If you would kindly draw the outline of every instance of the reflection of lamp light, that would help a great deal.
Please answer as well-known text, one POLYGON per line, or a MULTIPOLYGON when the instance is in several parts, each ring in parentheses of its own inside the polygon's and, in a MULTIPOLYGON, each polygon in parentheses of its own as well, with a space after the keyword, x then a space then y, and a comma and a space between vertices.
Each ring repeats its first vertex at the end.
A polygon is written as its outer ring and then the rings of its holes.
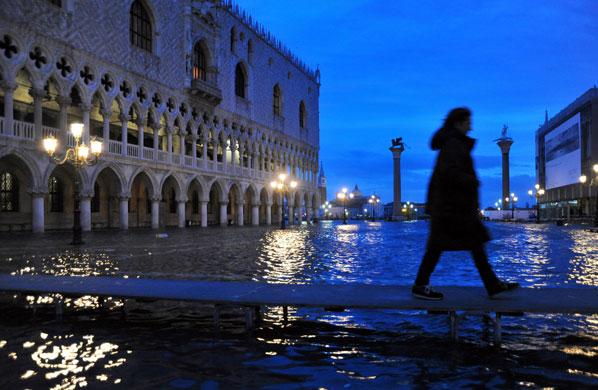
MULTIPOLYGON (((282 210, 281 215, 281 229, 285 229, 286 227, 284 216, 284 196, 288 190, 288 188, 285 181, 286 181, 287 175, 283 173, 278 174, 279 181, 272 181, 271 186, 273 189, 278 190, 281 196, 281 206, 282 210)), ((297 185, 297 181, 291 181, 290 184, 291 189, 294 189, 297 185)), ((289 215, 289 219, 295 216, 289 215)))
POLYGON ((80 220, 79 171, 79 168, 87 165, 91 165, 95 164, 102 150, 102 142, 94 138, 91 142, 91 151, 94 157, 91 161, 88 159, 90 149, 83 143, 79 143, 84 130, 84 125, 80 123, 71 123, 71 132, 75 139, 75 147, 66 149, 64 158, 54 156, 58 143, 56 139, 52 136, 43 139, 43 145, 51 160, 55 163, 60 165, 69 162, 75 167, 75 176, 73 198, 74 207, 73 214, 74 218, 73 231, 73 239, 72 244, 76 245, 83 244, 82 237, 82 230, 80 220))

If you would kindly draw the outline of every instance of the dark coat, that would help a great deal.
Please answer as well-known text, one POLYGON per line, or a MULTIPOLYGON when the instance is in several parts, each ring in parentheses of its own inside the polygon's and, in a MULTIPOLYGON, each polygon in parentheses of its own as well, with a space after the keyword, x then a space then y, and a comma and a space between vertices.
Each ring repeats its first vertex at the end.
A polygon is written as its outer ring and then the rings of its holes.
POLYGON ((475 141, 458 130, 450 128, 438 130, 432 139, 431 146, 433 150, 440 150, 429 186, 426 207, 426 213, 431 216, 431 229, 427 247, 444 251, 465 250, 470 250, 490 240, 490 236, 479 218, 478 188, 479 184, 474 168, 471 154, 475 141))

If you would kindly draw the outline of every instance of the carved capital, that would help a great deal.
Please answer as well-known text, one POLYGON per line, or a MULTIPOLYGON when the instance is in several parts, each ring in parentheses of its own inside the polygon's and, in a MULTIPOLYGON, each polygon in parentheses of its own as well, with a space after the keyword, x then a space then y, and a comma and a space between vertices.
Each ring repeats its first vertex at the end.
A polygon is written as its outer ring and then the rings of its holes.
POLYGON ((174 129, 172 127, 168 126, 166 126, 165 129, 166 134, 172 135, 174 131, 174 129))
POLYGON ((122 192, 118 194, 117 198, 121 201, 128 201, 131 197, 131 193, 129 192, 122 192))
POLYGON ((189 200, 188 199, 186 196, 182 196, 180 197, 176 197, 176 202, 181 203, 185 203, 189 200))
POLYGON ((124 114, 122 114, 122 113, 118 115, 118 119, 122 122, 128 122, 131 118, 131 116, 124 114))
POLYGON ((15 90, 17 89, 18 85, 16 82, 12 82, 7 80, 2 80, 4 81, 0 81, 0 86, 5 92, 6 93, 11 93, 15 90))
POLYGON ((56 101, 60 107, 61 108, 69 106, 71 104, 71 100, 70 97, 66 96, 58 96, 57 98, 56 96, 56 101))
POLYGON ((162 200, 161 196, 150 196, 149 199, 153 202, 160 202, 162 200))
POLYGON ((146 126, 147 124, 147 120, 143 118, 138 118, 136 121, 136 123, 139 127, 146 126))
POLYGON ((35 99, 35 100, 40 99, 42 99, 45 95, 46 97, 46 91, 43 89, 35 88, 31 88, 29 91, 29 95, 35 99))
POLYGON ((192 141, 195 142, 199 139, 199 136, 197 134, 191 133, 193 134, 189 134, 191 135, 189 136, 192 141))
POLYGON ((82 103, 78 105, 80 106, 79 107, 82 112, 91 112, 94 106, 91 104, 82 103))
POLYGON ((113 113, 114 112, 110 109, 100 109, 99 112, 104 118, 106 117, 110 117, 113 113))

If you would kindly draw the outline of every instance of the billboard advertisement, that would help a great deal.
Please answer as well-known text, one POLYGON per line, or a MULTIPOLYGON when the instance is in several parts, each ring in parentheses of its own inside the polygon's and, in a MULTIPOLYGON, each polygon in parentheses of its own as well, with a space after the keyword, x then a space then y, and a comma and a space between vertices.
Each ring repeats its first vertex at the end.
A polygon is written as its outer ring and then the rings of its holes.
POLYGON ((546 189, 550 189, 572 184, 579 183, 579 177, 581 174, 581 151, 580 113, 578 113, 545 135, 546 189))

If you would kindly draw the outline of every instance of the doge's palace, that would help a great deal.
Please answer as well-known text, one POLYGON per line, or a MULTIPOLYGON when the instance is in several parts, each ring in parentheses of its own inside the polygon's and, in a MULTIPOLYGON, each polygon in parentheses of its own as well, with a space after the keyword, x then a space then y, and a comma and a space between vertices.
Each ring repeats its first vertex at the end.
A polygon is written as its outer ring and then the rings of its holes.
POLYGON ((71 163, 52 163, 41 142, 49 136, 57 139, 57 156, 76 145, 69 130, 72 123, 84 123, 81 142, 102 141, 103 149, 96 164, 78 169, 82 230, 105 228, 277 224, 288 211, 289 223, 309 222, 322 201, 317 186, 319 143, 319 70, 313 71, 252 17, 229 0, 209 1, 173 0, 0 0, 0 231, 40 231, 72 228, 74 215, 75 168, 71 163), (283 172, 299 184, 285 192, 274 191, 269 184, 283 172))

